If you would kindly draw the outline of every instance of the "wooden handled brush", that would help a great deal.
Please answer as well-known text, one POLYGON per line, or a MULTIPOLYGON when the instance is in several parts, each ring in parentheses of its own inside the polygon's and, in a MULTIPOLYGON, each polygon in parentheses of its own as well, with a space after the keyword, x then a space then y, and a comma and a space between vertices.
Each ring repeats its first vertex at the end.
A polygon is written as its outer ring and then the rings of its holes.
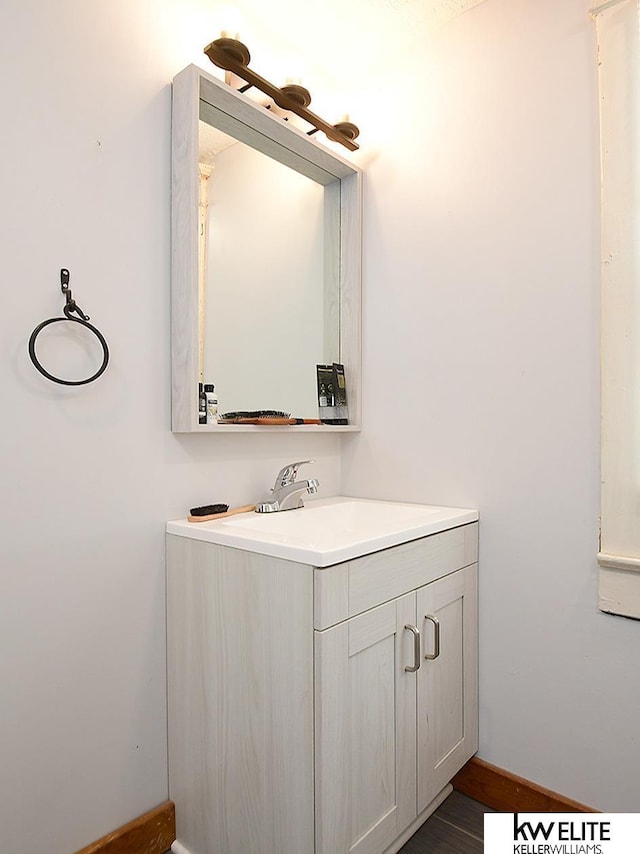
POLYGON ((281 411, 273 410, 256 410, 254 411, 237 411, 225 413, 220 416, 218 420, 219 425, 245 424, 252 425, 285 425, 308 424, 318 425, 322 422, 318 419, 292 418, 289 413, 281 411))
POLYGON ((236 425, 240 424, 247 425, 296 425, 300 424, 313 425, 317 425, 321 424, 320 419, 287 418, 275 417, 270 417, 266 417, 223 419, 218 419, 218 425, 236 425))
POLYGON ((221 512, 217 512, 204 515, 193 515, 193 509, 188 517, 188 522, 205 522, 242 513, 246 513, 254 511, 256 505, 246 505, 221 512))

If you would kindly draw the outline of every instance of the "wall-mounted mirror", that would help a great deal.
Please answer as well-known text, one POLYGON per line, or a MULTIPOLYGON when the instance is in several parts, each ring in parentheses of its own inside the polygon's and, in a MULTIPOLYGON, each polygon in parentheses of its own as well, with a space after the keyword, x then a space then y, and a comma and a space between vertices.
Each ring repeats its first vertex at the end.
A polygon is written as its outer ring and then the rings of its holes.
POLYGON ((231 432, 265 430, 352 431, 360 428, 360 338, 361 170, 288 123, 193 65, 174 78, 172 142, 172 429, 177 432, 231 432), (317 418, 316 364, 344 363, 350 424, 264 428, 236 425, 198 424, 198 382, 215 383, 219 411, 279 410, 301 419, 317 418))

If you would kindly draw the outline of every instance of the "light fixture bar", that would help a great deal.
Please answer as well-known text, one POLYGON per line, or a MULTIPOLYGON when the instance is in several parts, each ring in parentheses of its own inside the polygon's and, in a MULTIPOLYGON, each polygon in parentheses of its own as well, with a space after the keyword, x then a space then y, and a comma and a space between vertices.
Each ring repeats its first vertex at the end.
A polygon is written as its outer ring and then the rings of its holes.
POLYGON ((287 86, 279 88, 247 67, 251 58, 248 49, 237 39, 221 38, 211 42, 203 51, 213 64, 245 80, 250 85, 241 87, 242 93, 251 87, 255 87, 271 98, 281 108, 294 113, 313 126, 313 130, 309 131, 308 136, 320 130, 330 139, 343 145, 351 151, 358 150, 359 146, 354 141, 359 134, 358 127, 350 122, 340 122, 334 125, 330 124, 306 108, 311 96, 302 86, 287 86))

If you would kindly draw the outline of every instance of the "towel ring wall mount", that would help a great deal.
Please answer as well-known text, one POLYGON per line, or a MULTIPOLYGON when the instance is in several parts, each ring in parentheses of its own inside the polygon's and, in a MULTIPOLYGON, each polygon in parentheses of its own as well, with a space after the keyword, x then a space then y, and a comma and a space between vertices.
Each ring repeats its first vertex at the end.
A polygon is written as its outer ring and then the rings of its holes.
POLYGON ((61 385, 75 386, 87 384, 97 379, 105 370, 109 361, 109 351, 107 343, 103 335, 95 326, 88 322, 90 318, 82 311, 73 298, 69 285, 70 275, 68 268, 61 268, 60 273, 61 292, 65 295, 65 304, 63 308, 64 316, 49 318, 35 327, 29 339, 28 349, 31 360, 38 371, 48 379, 61 385), (87 378, 79 380, 69 380, 57 377, 46 370, 37 357, 35 348, 36 340, 41 331, 49 325, 60 322, 69 322, 82 325, 97 337, 101 345, 103 353, 102 363, 96 372, 87 378))

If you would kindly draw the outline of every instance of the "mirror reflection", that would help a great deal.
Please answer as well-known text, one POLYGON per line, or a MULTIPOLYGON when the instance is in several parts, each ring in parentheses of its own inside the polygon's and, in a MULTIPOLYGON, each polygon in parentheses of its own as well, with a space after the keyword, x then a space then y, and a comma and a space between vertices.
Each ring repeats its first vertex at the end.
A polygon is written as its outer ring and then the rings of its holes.
POLYGON ((219 413, 242 410, 281 410, 301 418, 317 418, 316 364, 340 362, 340 181, 326 174, 315 180, 273 156, 272 143, 253 134, 248 143, 235 137, 244 135, 234 126, 233 136, 214 126, 215 118, 209 104, 199 120, 200 202, 199 258, 200 382, 215 384, 219 413))

